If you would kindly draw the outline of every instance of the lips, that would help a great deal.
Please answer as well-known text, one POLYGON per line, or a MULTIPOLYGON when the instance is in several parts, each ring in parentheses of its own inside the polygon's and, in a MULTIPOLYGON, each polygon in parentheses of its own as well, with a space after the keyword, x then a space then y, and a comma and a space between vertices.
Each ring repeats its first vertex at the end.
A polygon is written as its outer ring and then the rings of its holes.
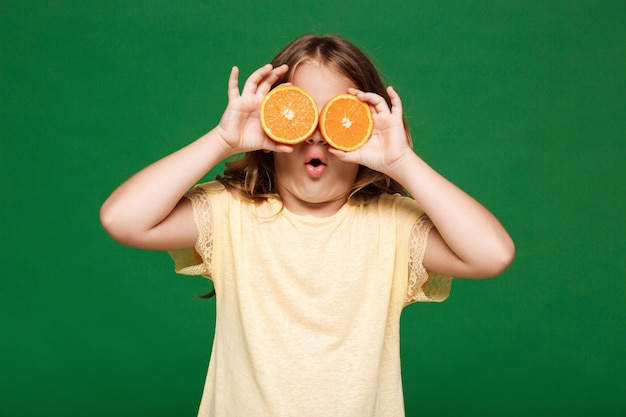
POLYGON ((326 155, 320 151, 313 150, 307 154, 306 158, 305 167, 307 172, 310 176, 315 178, 319 177, 323 174, 327 167, 326 161, 327 163, 326 155))

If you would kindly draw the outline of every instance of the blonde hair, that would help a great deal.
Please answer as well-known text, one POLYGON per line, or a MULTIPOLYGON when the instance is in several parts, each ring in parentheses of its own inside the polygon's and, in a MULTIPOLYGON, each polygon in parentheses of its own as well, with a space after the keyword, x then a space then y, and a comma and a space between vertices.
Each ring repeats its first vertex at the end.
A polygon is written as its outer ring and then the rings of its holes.
MULTIPOLYGON (((277 81, 273 87, 289 81, 300 64, 312 60, 320 62, 347 77, 362 91, 373 92, 382 96, 391 107, 390 99, 378 71, 367 56, 357 47, 343 38, 333 35, 320 36, 308 34, 296 38, 281 50, 271 62, 274 67, 287 63, 289 71, 277 81)), ((274 162, 272 154, 261 151, 247 152, 239 159, 227 162, 223 175, 215 178, 227 188, 241 197, 255 201, 259 201, 278 196, 277 188, 274 179, 274 162)), ((364 166, 360 166, 355 182, 350 191, 348 202, 352 204, 362 204, 384 193, 393 194, 397 193, 406 194, 405 188, 388 176, 364 166)), ((404 119, 406 131, 409 132, 408 125, 404 119)), ((407 135, 407 141, 411 144, 411 138, 407 135)))

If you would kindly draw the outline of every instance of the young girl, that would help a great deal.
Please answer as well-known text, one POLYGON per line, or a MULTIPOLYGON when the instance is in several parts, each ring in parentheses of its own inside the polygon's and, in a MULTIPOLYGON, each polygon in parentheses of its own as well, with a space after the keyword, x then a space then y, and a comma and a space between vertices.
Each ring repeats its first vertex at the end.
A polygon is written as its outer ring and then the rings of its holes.
POLYGON ((399 347, 399 321, 402 308, 414 301, 441 301, 448 296, 450 277, 482 278, 498 275, 512 262, 515 247, 505 229, 484 207, 429 167, 413 150, 403 114, 400 97, 392 87, 385 88, 370 60, 352 44, 338 37, 305 35, 292 42, 270 63, 253 72, 239 91, 237 67, 232 69, 228 83, 228 105, 218 125, 196 141, 140 171, 124 183, 107 199, 101 210, 101 223, 113 238, 126 245, 150 249, 170 250, 179 273, 204 275, 214 281, 217 317, 214 343, 199 416, 404 416, 399 347), (306 142, 292 146, 273 142, 263 133, 258 116, 261 100, 272 87, 288 82, 310 92, 320 108, 335 95, 349 92, 370 105, 374 120, 373 134, 363 148, 347 153, 329 147, 317 130, 306 142), (239 160, 231 161, 218 181, 195 185, 217 162, 245 152, 239 160))

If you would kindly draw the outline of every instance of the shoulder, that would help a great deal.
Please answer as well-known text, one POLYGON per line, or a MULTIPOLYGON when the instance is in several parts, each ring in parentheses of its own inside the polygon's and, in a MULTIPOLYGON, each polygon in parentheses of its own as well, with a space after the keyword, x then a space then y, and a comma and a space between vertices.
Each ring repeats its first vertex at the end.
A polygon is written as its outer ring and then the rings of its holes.
POLYGON ((281 212, 282 205, 278 199, 269 198, 264 200, 254 201, 246 198, 239 193, 222 184, 219 180, 196 184, 185 196, 191 200, 194 207, 199 210, 210 210, 216 216, 224 216, 231 217, 231 213, 239 213, 243 215, 253 215, 261 217, 273 217, 281 212))
POLYGON ((223 185, 216 181, 211 181, 209 182, 197 184, 188 191, 185 195, 186 199, 190 200, 193 211, 194 217, 209 215, 213 212, 220 206, 224 205, 228 198, 228 193, 223 185))
POLYGON ((210 181, 208 182, 196 184, 193 188, 188 191, 185 196, 193 202, 196 201, 208 201, 216 203, 221 200, 228 200, 231 196, 231 194, 224 185, 217 181, 210 181))
POLYGON ((194 186, 190 191, 190 193, 219 193, 226 190, 224 185, 217 181, 208 181, 210 182, 201 183, 194 186))
POLYGON ((397 213, 403 213, 415 215, 419 215, 423 214, 423 210, 413 198, 399 194, 381 194, 380 196, 372 201, 378 209, 386 210, 390 210, 397 213))
POLYGON ((413 198, 399 194, 381 194, 379 197, 372 201, 374 210, 378 216, 384 219, 385 224, 391 227, 395 227, 400 232, 404 234, 408 233, 424 214, 423 210, 413 198))

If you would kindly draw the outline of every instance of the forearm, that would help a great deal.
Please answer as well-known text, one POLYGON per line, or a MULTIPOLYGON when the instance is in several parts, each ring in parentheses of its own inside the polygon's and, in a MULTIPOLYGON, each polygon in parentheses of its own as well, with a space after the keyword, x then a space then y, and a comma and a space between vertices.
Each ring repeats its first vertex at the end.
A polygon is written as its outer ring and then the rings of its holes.
MULTIPOLYGON (((476 277, 492 276, 501 273, 512 261, 514 254, 514 245, 506 230, 491 212, 469 195, 438 173, 413 152, 409 152, 393 169, 393 177, 405 187, 430 218, 445 244, 458 260, 442 259, 449 264, 456 264, 461 276, 476 277)), ((433 265, 439 265, 438 260, 431 257, 433 265)))
POLYGON ((394 179, 405 187, 433 222, 435 227, 431 231, 428 237, 428 245, 423 264, 431 271, 459 277, 487 277, 499 274, 511 263, 514 255, 514 245, 509 235, 496 218, 483 206, 459 188, 440 175, 420 158, 412 149, 407 138, 406 126, 403 120, 401 98, 391 86, 386 89, 391 102, 391 108, 381 96, 373 93, 365 93, 355 89, 349 90, 360 99, 369 102, 374 118, 374 130, 368 142, 361 148, 353 152, 342 153, 338 151, 330 151, 345 161, 358 163, 383 173, 394 179))
POLYGON ((159 224, 172 212, 186 192, 213 167, 222 160, 231 155, 231 151, 223 143, 213 130, 188 145, 141 170, 118 187, 103 204, 100 215, 103 226, 111 234, 115 236, 138 236, 148 232, 159 224))

